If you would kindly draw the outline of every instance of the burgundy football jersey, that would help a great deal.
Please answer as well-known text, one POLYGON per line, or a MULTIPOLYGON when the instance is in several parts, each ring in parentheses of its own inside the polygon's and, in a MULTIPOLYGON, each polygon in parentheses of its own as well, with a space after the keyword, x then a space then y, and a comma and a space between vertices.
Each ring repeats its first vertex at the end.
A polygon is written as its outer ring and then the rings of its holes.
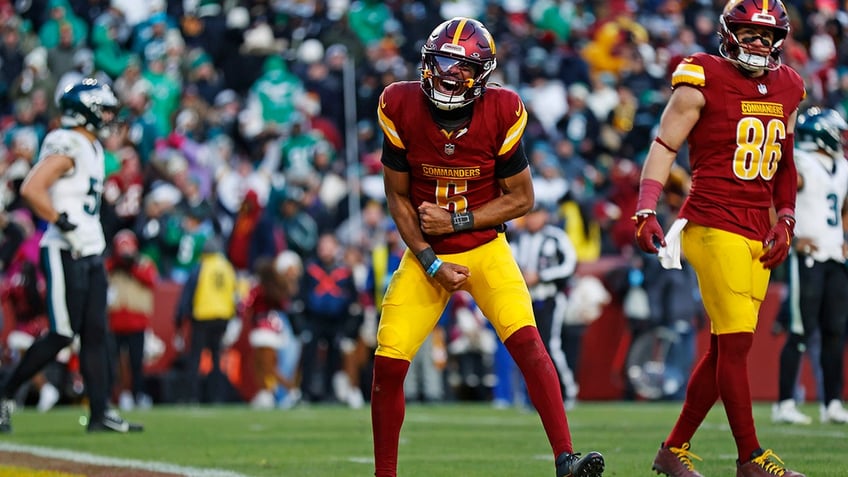
MULTIPOLYGON (((473 211, 502 194, 495 173, 496 161, 507 161, 519 146, 527 121, 527 113, 518 95, 512 91, 496 87, 488 87, 485 93, 475 101, 472 119, 467 126, 451 132, 441 129, 431 117, 427 98, 422 92, 418 82, 398 82, 387 87, 381 95, 378 109, 379 123, 388 141, 395 147, 405 152, 409 167, 411 203, 416 208, 424 201, 434 203, 452 212, 473 211)), ((456 253, 466 251, 494 239, 497 235, 495 228, 424 237, 436 253, 456 253)))
POLYGON ((782 158, 782 141, 786 138, 788 120, 805 96, 803 80, 793 69, 784 65, 758 78, 745 76, 732 62, 717 56, 699 53, 681 60, 672 76, 672 87, 689 86, 698 88, 705 96, 706 102, 699 119, 688 138, 692 176, 691 191, 679 215, 701 225, 714 227, 740 234, 754 240, 762 239, 770 227, 768 211, 772 199, 773 179, 782 158))

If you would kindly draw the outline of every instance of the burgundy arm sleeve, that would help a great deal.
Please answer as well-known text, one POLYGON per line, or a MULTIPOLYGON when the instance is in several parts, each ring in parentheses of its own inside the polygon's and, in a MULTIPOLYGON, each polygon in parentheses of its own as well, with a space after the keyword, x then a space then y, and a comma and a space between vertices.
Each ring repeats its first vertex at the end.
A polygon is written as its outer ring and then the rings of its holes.
POLYGON ((794 215, 798 184, 797 179, 797 171, 794 159, 794 134, 789 134, 782 142, 783 155, 774 179, 773 200, 775 208, 780 216, 782 210, 787 209, 794 215))

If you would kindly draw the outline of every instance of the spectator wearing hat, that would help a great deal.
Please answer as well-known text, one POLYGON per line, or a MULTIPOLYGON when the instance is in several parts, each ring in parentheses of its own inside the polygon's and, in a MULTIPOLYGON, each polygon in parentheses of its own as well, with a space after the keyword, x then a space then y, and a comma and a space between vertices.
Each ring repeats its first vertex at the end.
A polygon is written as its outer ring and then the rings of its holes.
POLYGON ((153 312, 153 299, 154 287, 158 279, 158 272, 154 263, 139 253, 138 241, 132 230, 124 229, 116 234, 112 242, 111 254, 106 261, 106 267, 109 284, 109 292, 107 306, 109 325, 115 339, 115 358, 113 362, 117 363, 117 373, 116 386, 119 393, 119 406, 124 410, 129 410, 136 406, 149 407, 152 398, 146 393, 143 366, 145 337, 153 312), (122 356, 126 356, 129 370, 129 377, 124 372, 122 356), (129 389, 125 386, 129 382, 129 389))
POLYGON ((63 27, 70 27, 71 41, 71 46, 78 46, 87 43, 88 32, 88 28, 85 22, 73 12, 68 0, 49 0, 48 6, 49 17, 37 32, 42 46, 47 49, 53 49, 60 45, 63 27))
POLYGON ((351 29, 356 35, 361 43, 367 47, 379 42, 385 36, 387 25, 393 18, 392 12, 388 5, 378 0, 360 0, 352 3, 348 14, 348 20, 351 29))
POLYGON ((94 31, 106 26, 114 28, 116 34, 114 38, 118 45, 129 45, 132 33, 132 28, 128 22, 125 12, 125 8, 121 5, 119 0, 111 0, 101 5, 100 11, 93 9, 94 18, 89 22, 92 26, 92 46, 97 44, 95 37, 94 31))
POLYGON ((197 90, 198 95, 205 101, 207 105, 214 105, 217 96, 224 88, 223 78, 218 72, 214 65, 210 56, 204 51, 196 48, 189 53, 189 68, 186 80, 187 84, 193 85, 197 90))
POLYGON ((178 109, 181 91, 181 84, 168 75, 166 69, 166 57, 164 48, 159 48, 151 45, 145 52, 146 69, 143 74, 143 78, 149 82, 150 86, 149 93, 150 109, 156 119, 158 132, 163 135, 169 134, 173 127, 171 119, 178 109))
MULTIPOLYGON (((133 52, 144 57, 148 51, 150 46, 155 43, 163 44, 165 40, 165 36, 168 31, 176 27, 176 22, 168 16, 164 9, 165 5, 161 5, 161 8, 151 11, 148 17, 134 26, 131 43, 133 52)), ((160 48, 163 52, 165 48, 160 48)))
POLYGON ((123 48, 121 39, 122 29, 128 28, 119 15, 105 13, 98 17, 92 28, 91 46, 94 52, 94 64, 97 69, 103 71, 112 79, 118 78, 122 73, 137 57, 123 48))
POLYGON ((304 94, 303 81, 290 71, 284 59, 278 55, 267 56, 264 63, 262 75, 250 87, 242 118, 242 134, 249 139, 255 138, 261 134, 269 134, 278 135, 284 133, 289 124, 293 122, 296 111, 296 101, 304 94))
POLYGON ((229 322, 236 314, 237 299, 236 274, 232 265, 223 252, 221 241, 216 237, 212 237, 203 244, 202 256, 192 271, 181 292, 179 303, 176 311, 175 322, 178 333, 182 328, 184 323, 190 321, 190 346, 185 366, 186 380, 189 392, 188 401, 192 403, 205 402, 223 402, 227 398, 224 382, 226 378, 221 369, 222 340, 229 322), (201 393, 200 384, 200 357, 205 349, 211 353, 212 368, 207 378, 207 393, 201 393))
POLYGON ((240 134, 239 128, 238 117, 242 107, 241 97, 233 90, 228 88, 217 92, 211 105, 212 107, 209 116, 205 117, 207 125, 207 133, 210 138, 214 138, 221 135, 224 135, 234 142, 233 144, 236 149, 246 151, 248 148, 240 134))
POLYGON ((118 80, 116 84, 124 80, 123 84, 129 87, 125 90, 123 101, 125 107, 122 111, 123 119, 128 126, 127 139, 137 150, 142 169, 146 174, 154 152, 157 139, 163 136, 156 117, 150 106, 151 85, 147 80, 140 78, 134 82, 130 77, 136 73, 129 73, 136 67, 130 66, 118 80))
POLYGON ((318 227, 314 218, 304 210, 304 191, 297 187, 287 187, 283 189, 273 189, 270 195, 267 206, 261 218, 257 224, 251 242, 251 263, 255 263, 257 259, 263 257, 272 258, 285 249, 292 250, 302 257, 309 257, 314 253, 318 238, 318 227))

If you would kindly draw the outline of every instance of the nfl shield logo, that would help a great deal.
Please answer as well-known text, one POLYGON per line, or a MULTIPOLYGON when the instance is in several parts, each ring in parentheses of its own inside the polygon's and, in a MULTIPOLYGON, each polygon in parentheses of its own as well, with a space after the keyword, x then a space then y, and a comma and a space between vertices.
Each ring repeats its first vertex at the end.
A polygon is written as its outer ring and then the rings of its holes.
POLYGON ((765 95, 768 92, 767 89, 766 85, 762 84, 758 84, 758 90, 761 94, 765 95))
POLYGON ((448 143, 450 144, 445 144, 444 149, 445 154, 449 155, 453 155, 455 151, 455 144, 452 144, 448 143))

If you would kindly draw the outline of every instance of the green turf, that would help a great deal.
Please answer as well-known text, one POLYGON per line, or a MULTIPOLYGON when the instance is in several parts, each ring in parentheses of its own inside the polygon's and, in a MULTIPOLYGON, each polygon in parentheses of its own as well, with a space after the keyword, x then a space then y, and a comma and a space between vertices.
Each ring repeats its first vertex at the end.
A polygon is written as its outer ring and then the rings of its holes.
MULTIPOLYGON (((319 406, 301 407, 291 411, 254 411, 242 406, 190 408, 163 407, 125 414, 147 426, 147 432, 123 436, 110 434, 86 435, 78 422, 82 408, 60 408, 43 415, 27 409, 14 415, 14 434, 0 436, 0 441, 82 451, 98 455, 164 462, 186 466, 225 469, 253 476, 322 477, 368 476, 373 474, 369 411, 319 406)), ((486 405, 447 405, 443 406, 409 406, 401 437, 399 473, 400 477, 553 476, 553 460, 537 415, 520 410, 495 410, 486 405)), ((679 411, 680 403, 581 403, 569 415, 576 451, 597 450, 606 455, 607 476, 637 477, 655 475, 649 468, 659 443, 664 439, 679 411)), ((762 445, 773 448, 791 468, 805 472, 810 477, 848 477, 848 460, 845 453, 848 427, 817 424, 805 427, 772 425, 768 417, 768 404, 757 404, 754 412, 762 445)), ((692 451, 705 459, 696 468, 707 476, 735 476, 735 447, 721 406, 714 408, 693 441, 692 451)), ((815 405, 805 405, 804 411, 817 417, 815 405)))

